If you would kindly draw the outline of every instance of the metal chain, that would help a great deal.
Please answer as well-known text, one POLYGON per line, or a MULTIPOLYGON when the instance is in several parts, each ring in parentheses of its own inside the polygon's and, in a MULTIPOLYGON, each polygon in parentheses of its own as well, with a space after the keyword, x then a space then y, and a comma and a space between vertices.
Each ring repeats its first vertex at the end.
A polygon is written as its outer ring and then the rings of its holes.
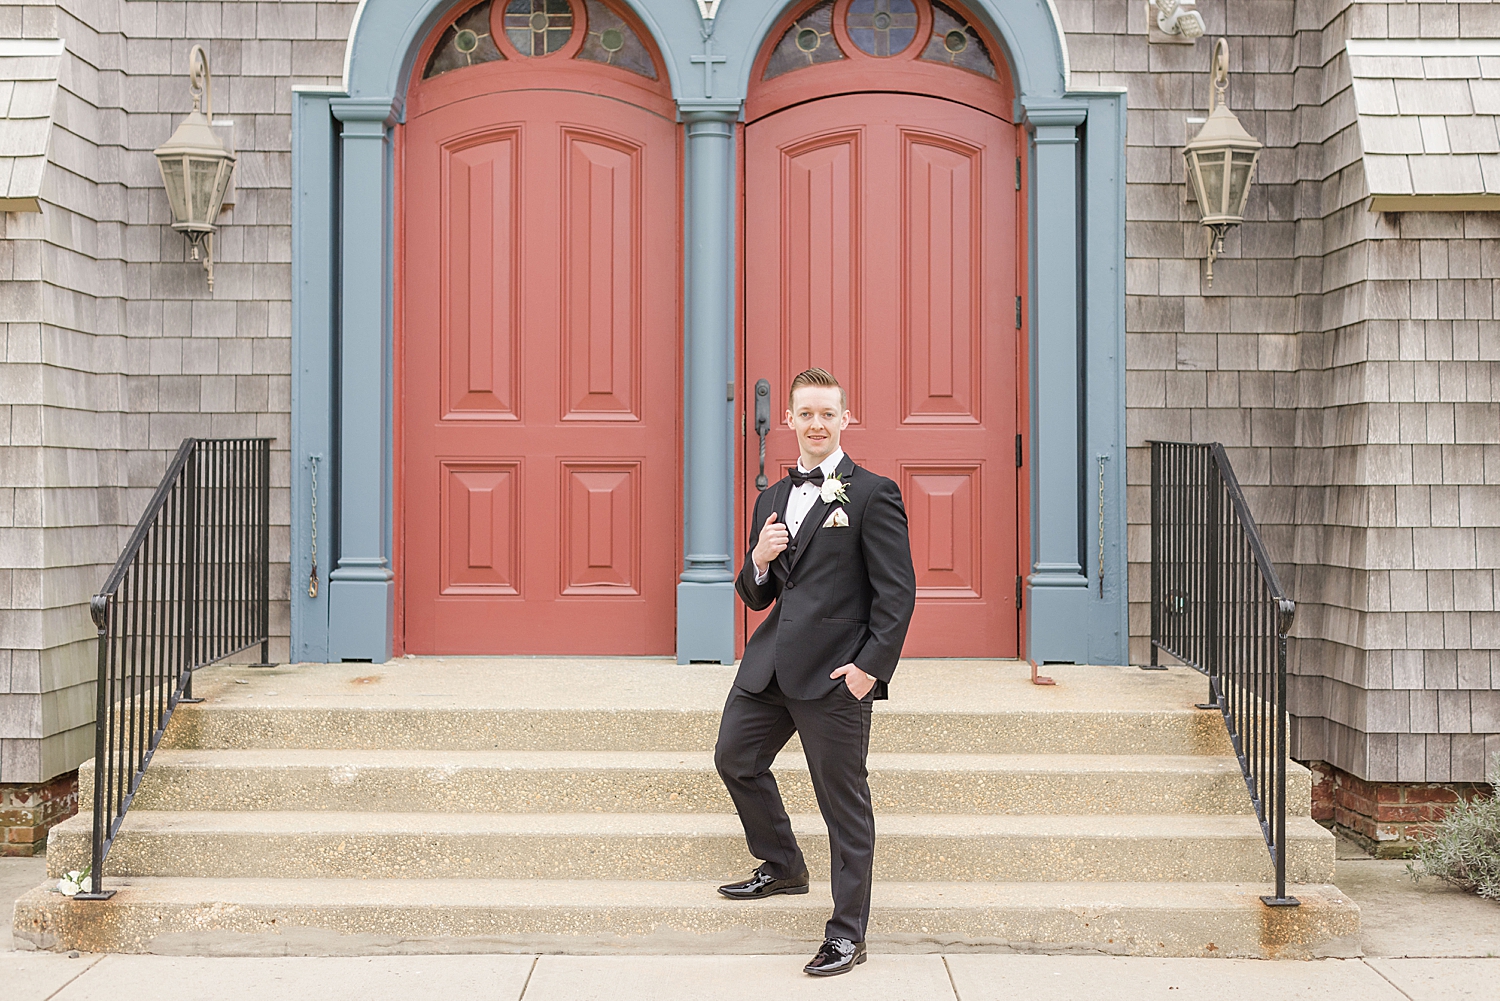
POLYGON ((1098 465, 1098 574, 1100 590, 1100 597, 1104 598, 1105 553, 1105 464, 1110 457, 1106 454, 1096 454, 1098 465))
POLYGON ((318 525, 317 513, 318 493, 317 477, 320 455, 311 455, 311 566, 308 584, 308 598, 316 598, 319 590, 319 582, 317 561, 318 525))

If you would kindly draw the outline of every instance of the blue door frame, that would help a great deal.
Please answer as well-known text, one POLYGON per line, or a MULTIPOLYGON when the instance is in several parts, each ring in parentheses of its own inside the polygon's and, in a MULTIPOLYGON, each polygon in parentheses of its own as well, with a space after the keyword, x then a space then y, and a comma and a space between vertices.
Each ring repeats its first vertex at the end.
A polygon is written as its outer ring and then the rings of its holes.
MULTIPOLYGON (((301 661, 387 660, 395 638, 392 302, 394 209, 392 131, 403 119, 406 82, 422 42, 459 0, 362 0, 351 27, 341 88, 296 88, 293 113, 292 658, 301 661), (307 587, 313 552, 314 472, 317 476, 317 594, 307 587)), ((1124 663, 1128 638, 1125 540, 1124 395, 1124 93, 1069 91, 1066 44, 1051 0, 973 0, 967 5, 1003 44, 1017 94, 1015 113, 1030 134, 1028 361, 1031 572, 1025 577, 1024 653, 1039 662, 1124 663)), ((734 372, 736 129, 756 54, 788 5, 782 0, 725 0, 713 22, 702 20, 691 0, 624 0, 639 16, 662 53, 685 133, 685 323, 684 561, 677 592, 677 660, 732 662, 734 654, 734 566, 740 543, 733 492, 739 406, 723 392, 734 372)))

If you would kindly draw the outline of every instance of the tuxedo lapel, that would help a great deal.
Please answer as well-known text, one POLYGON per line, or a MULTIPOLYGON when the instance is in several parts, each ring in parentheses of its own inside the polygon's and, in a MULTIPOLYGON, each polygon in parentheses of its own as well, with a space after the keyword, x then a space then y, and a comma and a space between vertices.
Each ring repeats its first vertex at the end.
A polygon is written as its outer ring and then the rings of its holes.
MULTIPOLYGON (((791 481, 789 477, 783 477, 772 489, 778 492, 774 497, 774 509, 777 515, 777 523, 785 525, 787 521, 787 511, 791 488, 791 481)), ((777 561, 786 573, 790 573, 792 565, 787 551, 783 550, 777 557, 777 561)))
MULTIPOLYGON (((796 539, 796 549, 790 560, 787 570, 789 575, 807 550, 816 532, 820 530, 831 504, 823 501, 820 496, 815 502, 800 526, 796 539)), ((835 471, 842 481, 848 484, 854 469, 854 462, 846 453, 835 471)))

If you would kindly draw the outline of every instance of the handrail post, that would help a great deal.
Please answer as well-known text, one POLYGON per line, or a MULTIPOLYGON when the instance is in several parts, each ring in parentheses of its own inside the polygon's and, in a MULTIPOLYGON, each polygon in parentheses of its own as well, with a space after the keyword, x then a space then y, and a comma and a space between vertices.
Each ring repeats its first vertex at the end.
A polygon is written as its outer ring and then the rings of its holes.
POLYGON ((203 700, 193 696, 192 679, 199 657, 199 608, 198 595, 200 520, 199 460, 200 450, 195 438, 184 469, 188 500, 188 542, 186 560, 187 585, 186 590, 186 647, 188 654, 184 661, 183 670, 186 675, 179 703, 198 703, 203 700))
POLYGON ((1220 492, 1222 484, 1213 448, 1202 450, 1202 486, 1207 495, 1207 510, 1204 517, 1204 585, 1207 593, 1204 604, 1203 665, 1208 680, 1209 694, 1205 703, 1196 704, 1198 709, 1222 709, 1226 703, 1220 663, 1220 618, 1219 599, 1220 553, 1219 525, 1220 519, 1220 492))
POLYGON ((259 547, 258 562, 258 595, 259 605, 258 626, 261 639, 260 661, 255 667, 272 667, 269 656, 269 572, 270 456, 270 439, 262 439, 256 442, 259 459, 257 463, 258 483, 257 509, 260 522, 257 541, 259 547))
POLYGON ((1277 731, 1275 777, 1277 803, 1274 817, 1276 846, 1275 859, 1275 897, 1260 897, 1267 906, 1297 906, 1301 903, 1297 898, 1288 896, 1286 889, 1286 773, 1289 715, 1287 709, 1287 659, 1288 637, 1295 613, 1295 602, 1285 598, 1278 600, 1277 629, 1277 693, 1275 710, 1277 731))
POLYGON ((1150 541, 1151 549, 1150 663, 1151 668, 1159 667, 1158 644, 1161 638, 1162 592, 1161 580, 1162 548, 1165 534, 1161 529, 1161 506, 1160 487, 1162 443, 1153 441, 1151 445, 1151 481, 1150 485, 1151 527, 1150 541))
POLYGON ((1205 528, 1206 557, 1205 582, 1207 593, 1205 605, 1205 638, 1204 660, 1210 683, 1210 703, 1215 701, 1214 681, 1220 673, 1219 655, 1219 547, 1218 528, 1220 512, 1217 467, 1210 452, 1204 465, 1204 474, 1208 505, 1205 528))
POLYGON ((106 740, 105 725, 107 706, 109 596, 99 595, 92 600, 90 610, 98 631, 98 672, 96 696, 96 723, 92 818, 90 875, 87 888, 75 895, 75 899, 94 900, 108 900, 116 891, 102 889, 102 876, 104 853, 104 779, 106 740))

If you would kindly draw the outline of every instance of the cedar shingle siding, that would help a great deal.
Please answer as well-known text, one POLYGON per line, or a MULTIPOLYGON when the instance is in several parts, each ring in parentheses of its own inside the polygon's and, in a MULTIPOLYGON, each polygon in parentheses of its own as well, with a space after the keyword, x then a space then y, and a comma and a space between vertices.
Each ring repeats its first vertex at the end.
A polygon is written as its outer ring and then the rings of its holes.
MULTIPOLYGON (((1486 753, 1500 750, 1500 326, 1500 212, 1371 212, 1370 195, 1500 194, 1500 3, 1200 2, 1209 36, 1191 45, 1150 41, 1144 0, 1055 0, 1067 34, 1073 88, 1128 87, 1126 369, 1133 663, 1148 658, 1148 438, 1223 440, 1299 609, 1293 651, 1294 756, 1328 761, 1369 781, 1483 781, 1486 753), (1210 289, 1201 278, 1206 237, 1188 200, 1180 149, 1206 109, 1211 37, 1231 39, 1230 105, 1265 146, 1244 225, 1229 236, 1210 289), (1489 40, 1494 58, 1415 46, 1416 40, 1489 40)), ((179 440, 186 435, 274 435, 273 594, 287 595, 290 284, 290 109, 293 84, 339 85, 353 3, 68 1, 0 6, 0 38, 65 39, 49 108, 40 93, 12 116, 45 122, 48 161, 37 188, 43 211, 4 213, 0 272, 0 782, 40 782, 91 756, 93 649, 87 604, 179 440), (185 66, 191 42, 207 45, 215 77, 215 118, 232 120, 236 191, 216 244, 216 287, 212 297, 169 217, 152 151, 190 108, 185 66)), ((286 601, 274 612, 272 659, 286 658, 286 601)), ((25 156, 37 137, 6 132, 0 158, 25 156)))

